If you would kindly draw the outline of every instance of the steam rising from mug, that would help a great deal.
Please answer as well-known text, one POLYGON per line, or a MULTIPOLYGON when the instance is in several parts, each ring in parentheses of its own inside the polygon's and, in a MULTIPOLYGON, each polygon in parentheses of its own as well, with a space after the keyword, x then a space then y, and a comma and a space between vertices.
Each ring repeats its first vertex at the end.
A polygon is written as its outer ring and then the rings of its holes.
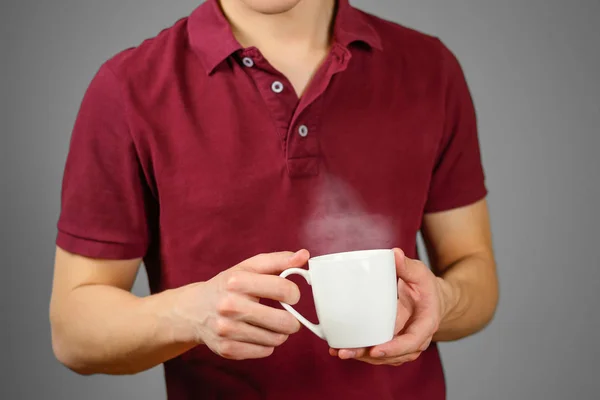
POLYGON ((349 185, 337 178, 328 175, 315 190, 312 206, 304 227, 301 238, 313 256, 338 252, 382 248, 392 248, 396 241, 394 227, 389 217, 368 213, 363 205, 360 195, 349 185))

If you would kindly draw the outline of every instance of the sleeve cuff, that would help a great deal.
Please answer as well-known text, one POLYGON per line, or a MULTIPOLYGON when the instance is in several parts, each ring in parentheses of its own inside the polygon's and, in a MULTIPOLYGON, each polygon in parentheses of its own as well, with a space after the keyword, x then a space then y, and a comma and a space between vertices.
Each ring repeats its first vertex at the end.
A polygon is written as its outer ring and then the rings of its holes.
POLYGON ((142 258, 146 252, 146 246, 143 244, 125 244, 99 241, 86 238, 79 237, 59 230, 56 239, 56 245, 66 251, 83 256, 91 258, 119 260, 142 258))
POLYGON ((459 191, 450 196, 447 192, 446 196, 438 201, 432 201, 428 203, 424 211, 425 214, 430 213, 442 212, 466 206, 473 204, 483 199, 487 196, 488 192, 486 186, 482 186, 475 189, 459 191))

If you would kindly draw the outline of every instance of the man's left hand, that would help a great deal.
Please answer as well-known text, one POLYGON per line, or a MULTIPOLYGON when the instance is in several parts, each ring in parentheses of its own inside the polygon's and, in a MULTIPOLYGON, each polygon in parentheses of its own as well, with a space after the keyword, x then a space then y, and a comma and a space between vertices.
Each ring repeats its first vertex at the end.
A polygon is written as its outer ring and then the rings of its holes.
POLYGON ((415 360, 428 348, 444 317, 449 310, 453 300, 452 289, 449 284, 441 278, 435 276, 431 270, 421 261, 407 258, 401 250, 396 248, 394 252, 398 279, 398 307, 395 330, 395 337, 389 342, 369 348, 351 349, 330 349, 330 355, 345 359, 354 359, 377 365, 391 365, 396 366, 415 360))

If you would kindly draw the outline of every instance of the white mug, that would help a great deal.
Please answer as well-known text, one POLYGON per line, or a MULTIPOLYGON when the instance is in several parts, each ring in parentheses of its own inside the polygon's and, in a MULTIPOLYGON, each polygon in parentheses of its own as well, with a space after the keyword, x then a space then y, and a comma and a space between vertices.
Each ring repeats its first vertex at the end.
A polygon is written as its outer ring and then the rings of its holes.
POLYGON ((284 278, 293 274, 301 275, 312 287, 313 296, 319 324, 314 324, 309 321, 288 304, 281 303, 284 308, 292 314, 305 326, 320 338, 326 340, 330 347, 337 349, 368 347, 384 343, 393 339, 397 309, 397 278, 393 250, 367 250, 330 254, 312 258, 308 260, 309 269, 289 268, 279 275, 284 278))

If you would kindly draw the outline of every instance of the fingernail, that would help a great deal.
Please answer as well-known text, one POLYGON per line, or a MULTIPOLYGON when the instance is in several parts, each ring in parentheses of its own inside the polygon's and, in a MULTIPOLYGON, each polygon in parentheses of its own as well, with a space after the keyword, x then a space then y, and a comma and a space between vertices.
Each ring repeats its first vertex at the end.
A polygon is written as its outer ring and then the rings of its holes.
POLYGON ((376 357, 383 357, 385 356, 385 352, 381 351, 379 351, 376 353, 376 357))

